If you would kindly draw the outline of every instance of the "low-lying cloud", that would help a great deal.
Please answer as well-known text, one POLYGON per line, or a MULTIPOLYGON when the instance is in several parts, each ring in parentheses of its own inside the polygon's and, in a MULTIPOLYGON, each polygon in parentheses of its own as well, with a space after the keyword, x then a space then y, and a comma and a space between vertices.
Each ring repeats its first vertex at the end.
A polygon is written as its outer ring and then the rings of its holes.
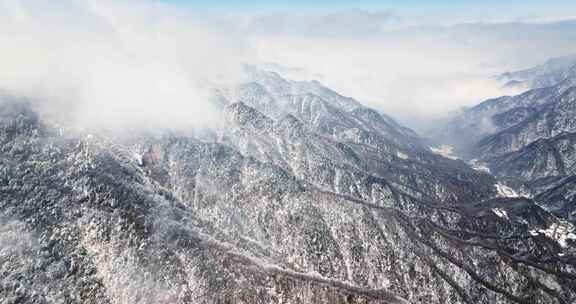
POLYGON ((82 123, 110 127, 137 125, 168 127, 207 124, 216 118, 215 110, 209 101, 210 88, 243 81, 242 64, 270 63, 266 67, 281 67, 283 74, 300 79, 317 79, 341 93, 400 118, 409 125, 443 116, 464 106, 472 105, 490 97, 517 92, 503 90, 493 76, 505 71, 535 64, 548 58, 573 52, 576 22, 564 21, 415 26, 404 24, 402 16, 393 11, 356 9, 332 11, 282 12, 269 14, 210 13, 153 1, 69 0, 39 2, 31 0, 0 0, 0 89, 16 94, 51 101, 50 105, 63 105, 63 110, 73 111, 75 118, 82 123))
MULTIPOLYGON (((411 126, 421 125, 423 121, 439 119, 464 107, 476 104, 488 98, 504 95, 517 94, 518 90, 503 88, 494 76, 507 71, 523 68, 540 63, 551 57, 565 55, 576 51, 572 42, 576 32, 576 22, 562 21, 529 23, 515 22, 484 24, 458 24, 446 26, 403 26, 400 18, 391 13, 385 24, 382 19, 372 20, 366 17, 362 27, 379 30, 360 30, 353 34, 354 26, 339 32, 328 29, 329 34, 323 35, 321 28, 311 32, 307 30, 309 24, 319 24, 324 18, 320 17, 305 24, 300 24, 293 28, 284 23, 282 31, 271 32, 276 26, 267 27, 269 31, 259 34, 255 44, 263 60, 277 62, 290 66, 298 66, 312 73, 319 74, 324 83, 342 93, 356 98, 367 104, 396 116, 411 126), (366 26, 365 22, 373 22, 373 27, 366 26), (289 27, 294 31, 285 31, 289 27)), ((255 18, 261 28, 263 20, 275 20, 269 16, 267 19, 255 18)), ((313 78, 300 72, 296 77, 313 78)))
POLYGON ((76 119, 84 124, 114 127, 137 125, 162 126, 195 125, 209 123, 214 117, 214 110, 207 101, 210 86, 239 81, 242 63, 250 60, 250 52, 245 39, 230 26, 222 22, 206 22, 192 15, 163 5, 138 1, 59 1, 49 2, 0 0, 0 87, 12 94, 23 95, 64 106, 62 110, 73 111, 76 119))

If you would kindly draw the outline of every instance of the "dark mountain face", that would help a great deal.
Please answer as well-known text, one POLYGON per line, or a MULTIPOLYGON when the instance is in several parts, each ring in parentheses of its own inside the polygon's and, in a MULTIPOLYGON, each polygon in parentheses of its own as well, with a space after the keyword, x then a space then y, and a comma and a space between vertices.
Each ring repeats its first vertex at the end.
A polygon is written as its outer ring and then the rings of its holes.
MULTIPOLYGON (((559 95, 547 100, 546 104, 536 107, 533 114, 527 116, 523 119, 517 119, 519 122, 500 131, 494 134, 487 136, 479 141, 474 148, 474 154, 481 157, 501 155, 508 152, 516 151, 539 139, 544 139, 554 137, 562 133, 576 131, 576 121, 573 116, 576 111, 576 87, 570 87, 568 90, 562 91, 559 95)), ((508 117, 511 111, 509 111, 503 114, 508 117)))
POLYGON ((488 159, 492 165, 494 173, 504 176, 519 177, 532 181, 553 176, 567 176, 575 173, 576 166, 575 162, 576 144, 576 133, 562 133, 555 136, 542 138, 528 144, 518 150, 488 159))
POLYGON ((576 222, 576 214, 574 206, 576 205, 576 175, 572 175, 567 177, 559 179, 559 181, 554 183, 548 183, 553 185, 551 188, 550 185, 546 191, 542 191, 535 199, 541 202, 545 202, 546 206, 554 213, 562 217, 566 218, 573 223, 576 222))
MULTIPOLYGON (((575 228, 526 197, 502 197, 497 179, 462 162, 434 154, 415 133, 389 118, 314 82, 295 82, 254 69, 254 81, 236 88, 220 90, 216 99, 223 112, 222 126, 205 136, 165 130, 144 131, 126 136, 74 129, 42 112, 32 103, 2 99, 0 106, 0 296, 2 303, 466 303, 571 303, 576 301, 575 228)), ((568 183, 548 193, 562 206, 571 187, 568 183)))

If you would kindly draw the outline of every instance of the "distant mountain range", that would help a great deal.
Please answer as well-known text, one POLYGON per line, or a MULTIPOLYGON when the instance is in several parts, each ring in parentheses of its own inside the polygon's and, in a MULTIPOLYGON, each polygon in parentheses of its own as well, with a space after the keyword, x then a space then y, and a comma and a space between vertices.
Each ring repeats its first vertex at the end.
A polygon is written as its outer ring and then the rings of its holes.
POLYGON ((497 78, 505 83, 506 86, 520 86, 531 89, 548 87, 553 86, 563 81, 568 78, 572 78, 576 76, 576 55, 554 58, 553 58, 542 64, 531 68, 519 71, 504 73, 497 78))
POLYGON ((500 79, 517 84, 521 83, 528 88, 526 92, 516 96, 506 96, 488 100, 467 110, 444 126, 437 140, 451 144, 467 158, 487 164, 493 174, 499 178, 527 191, 555 214, 576 222, 576 204, 569 189, 576 171, 576 56, 552 59, 543 64, 527 70, 503 74, 500 79), (565 198, 559 200, 560 195, 565 198))

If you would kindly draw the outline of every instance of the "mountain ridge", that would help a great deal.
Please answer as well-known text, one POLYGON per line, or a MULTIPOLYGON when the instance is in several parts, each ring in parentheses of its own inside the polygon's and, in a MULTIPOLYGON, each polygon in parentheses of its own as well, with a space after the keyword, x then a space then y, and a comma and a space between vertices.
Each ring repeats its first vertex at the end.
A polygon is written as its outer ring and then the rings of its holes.
MULTIPOLYGON (((0 102, 0 198, 0 240, 13 242, 14 235, 26 235, 17 245, 0 248, 0 291, 8 302, 45 303, 53 300, 71 303, 490 303, 569 303, 576 298, 573 226, 549 212, 527 197, 509 198, 499 196, 495 177, 471 168, 464 162, 435 155, 418 137, 373 110, 362 107, 350 109, 350 100, 312 84, 314 107, 282 111, 285 93, 301 90, 300 84, 281 79, 277 74, 266 80, 268 87, 281 89, 272 95, 260 89, 245 100, 217 98, 223 112, 223 123, 210 134, 156 130, 151 136, 146 131, 119 136, 105 132, 66 129, 34 104, 4 99, 0 102)), ((310 100, 311 92, 299 92, 298 102, 310 100)))

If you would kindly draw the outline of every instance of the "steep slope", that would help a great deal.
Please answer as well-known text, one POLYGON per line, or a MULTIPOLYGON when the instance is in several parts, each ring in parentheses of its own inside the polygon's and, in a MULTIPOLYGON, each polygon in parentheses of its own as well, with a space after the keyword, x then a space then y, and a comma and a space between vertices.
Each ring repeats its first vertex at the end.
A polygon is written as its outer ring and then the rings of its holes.
MULTIPOLYGON (((248 86, 255 89, 250 94, 222 95, 223 104, 231 104, 225 110, 227 116, 224 137, 228 133, 234 134, 224 139, 225 143, 236 147, 245 154, 253 156, 264 161, 273 161, 305 177, 334 179, 336 184, 343 179, 358 180, 361 175, 370 180, 381 179, 418 197, 432 196, 436 199, 454 202, 494 196, 494 179, 488 175, 472 170, 462 162, 443 158, 433 153, 414 132, 400 125, 389 117, 364 106, 350 98, 341 96, 326 88, 320 89, 320 82, 296 82, 285 80, 277 74, 259 71, 256 77, 265 85, 256 85, 254 81, 248 86), (319 160, 313 164, 297 163, 308 159, 319 160), (299 130, 294 135, 282 130, 299 130), (274 107, 264 106, 274 103, 274 107), (308 158, 300 156, 314 155, 308 158), (343 165, 347 167, 334 169, 343 165)), ((332 189, 340 186, 329 184, 332 189)), ((348 190, 348 194, 360 190, 348 190)))
MULTIPOLYGON (((274 167, 257 163, 221 146, 170 137, 161 143, 148 142, 142 159, 133 158, 133 144, 110 143, 92 136, 64 136, 40 120, 37 114, 26 105, 3 103, 1 109, 2 159, 1 239, 4 245, 0 257, 2 303, 43 303, 57 301, 72 303, 158 303, 166 302, 189 303, 215 303, 233 301, 243 303, 264 303, 288 301, 298 303, 318 302, 323 303, 345 302, 404 303, 402 299, 383 290, 357 287, 335 276, 327 278, 312 269, 328 274, 332 269, 318 259, 303 272, 287 260, 279 261, 274 250, 250 238, 251 234, 238 229, 252 226, 246 221, 241 227, 225 221, 242 209, 230 192, 212 188, 232 184, 245 186, 238 194, 266 202, 265 195, 271 197, 267 204, 280 204, 290 208, 288 214, 274 209, 288 221, 305 221, 308 225, 295 227, 293 231, 286 231, 281 223, 273 222, 279 238, 286 233, 293 235, 295 246, 287 246, 288 254, 316 257, 320 248, 328 256, 339 251, 321 247, 331 244, 322 221, 314 216, 319 211, 307 204, 298 208, 297 201, 310 202, 309 194, 296 182, 274 167), (193 191, 195 199, 181 201, 180 196, 186 197, 183 191, 167 189, 173 171, 163 166, 176 164, 166 162, 168 142, 172 142, 178 157, 202 158, 200 185, 189 185, 184 191, 193 191), (227 215, 209 216, 212 204, 226 204, 235 211, 227 215), (254 170, 262 175, 261 179, 248 179, 249 184, 239 182, 235 178, 247 178, 254 170), (294 204, 282 204, 282 196, 275 195, 283 190, 294 204), (272 184, 277 187, 262 189, 261 184, 272 184), (229 174, 239 169, 243 172, 238 175, 229 174)), ((181 159, 180 165, 184 171, 190 163, 181 159)), ((196 172, 185 171, 187 176, 196 172)))
POLYGON ((421 138, 411 130, 400 125, 390 117, 366 107, 352 98, 343 96, 324 86, 319 81, 298 81, 286 80, 276 73, 264 71, 253 67, 247 67, 248 74, 253 80, 235 87, 222 89, 217 92, 219 102, 224 105, 236 102, 241 102, 256 109, 272 119, 280 119, 289 114, 294 116, 306 124, 316 132, 334 137, 343 136, 342 131, 355 128, 360 129, 378 130, 388 141, 400 141, 395 144, 418 145, 421 138))
POLYGON ((279 121, 275 122, 255 110, 241 103, 236 103, 227 108, 228 123, 225 128, 230 135, 223 139, 230 145, 236 147, 245 154, 253 156, 264 161, 275 161, 300 178, 340 193, 368 198, 373 194, 373 185, 379 185, 386 194, 391 191, 389 187, 399 188, 413 196, 420 198, 426 197, 447 203, 456 203, 495 195, 494 187, 495 181, 491 176, 472 170, 461 162, 442 158, 425 150, 409 150, 403 154, 402 150, 395 150, 391 153, 378 147, 351 140, 339 141, 312 132, 294 116, 290 115, 279 121))
MULTIPOLYGON (((399 130, 385 118, 362 108, 361 113, 333 105, 346 121, 345 127, 315 128, 316 124, 291 114, 274 119, 243 103, 229 103, 225 110, 226 123, 216 139, 160 130, 126 136, 68 128, 36 109, 32 103, 0 101, 0 241, 5 244, 0 251, 0 295, 5 303, 44 303, 56 301, 73 303, 572 303, 576 298, 573 226, 556 218, 527 198, 496 198, 492 176, 472 170, 460 161, 449 160, 428 152, 405 130, 399 130), (334 136, 336 130, 353 134, 347 137, 334 136), (406 138, 388 139, 393 134, 397 137, 406 132, 406 138)), ((336 121, 327 116, 323 121, 336 121)))
POLYGON ((492 171, 500 176, 513 177, 520 177, 526 180, 535 181, 542 178, 567 176, 576 174, 576 133, 561 133, 555 136, 539 139, 526 145, 522 149, 489 159, 492 171))
POLYGON ((545 205, 553 212, 567 219, 572 222, 576 222, 576 211, 574 207, 576 204, 576 175, 572 175, 563 179, 559 182, 553 183, 554 187, 542 191, 535 199, 545 205))

